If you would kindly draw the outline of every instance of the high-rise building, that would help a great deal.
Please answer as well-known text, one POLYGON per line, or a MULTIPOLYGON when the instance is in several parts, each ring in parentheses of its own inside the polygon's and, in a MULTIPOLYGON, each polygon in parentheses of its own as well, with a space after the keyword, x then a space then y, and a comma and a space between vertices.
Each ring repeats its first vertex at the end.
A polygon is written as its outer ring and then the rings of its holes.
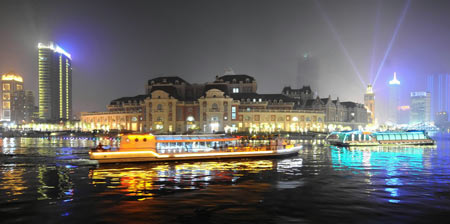
POLYGON ((71 55, 54 43, 52 42, 46 44, 39 43, 38 47, 39 49, 39 119, 44 121, 55 122, 63 120, 70 120, 72 116, 72 72, 71 55))
POLYGON ((431 98, 430 93, 426 92, 411 92, 410 118, 410 124, 426 123, 431 121, 431 98))
POLYGON ((12 114, 14 113, 12 103, 13 105, 13 96, 16 91, 23 91, 23 78, 19 75, 12 72, 8 72, 10 73, 3 74, 1 78, 1 96, 2 94, 1 101, 2 99, 1 108, 1 116, 2 116, 1 120, 4 121, 12 121, 12 114))
POLYGON ((319 73, 319 66, 318 59, 312 56, 311 53, 304 53, 304 55, 299 59, 298 63, 297 68, 296 87, 299 89, 304 85, 309 85, 313 87, 314 88, 318 88, 320 74, 319 73))
POLYGON ((368 124, 374 124, 375 122, 375 96, 372 87, 372 85, 368 85, 366 92, 364 96, 364 104, 369 114, 368 119, 368 124))
POLYGON ((433 74, 427 76, 427 90, 431 95, 431 114, 434 114, 445 111, 450 111, 450 74, 433 74))
POLYGON ((11 113, 11 121, 14 121, 19 124, 27 123, 31 122, 35 120, 34 113, 36 109, 34 101, 34 95, 32 91, 26 90, 19 90, 14 92, 12 96, 11 107, 12 108, 11 113))
POLYGON ((394 72, 394 74, 393 79, 389 81, 389 96, 388 113, 388 117, 387 121, 393 124, 397 124, 397 112, 399 104, 399 94, 400 82, 397 78, 396 76, 396 72, 394 72))

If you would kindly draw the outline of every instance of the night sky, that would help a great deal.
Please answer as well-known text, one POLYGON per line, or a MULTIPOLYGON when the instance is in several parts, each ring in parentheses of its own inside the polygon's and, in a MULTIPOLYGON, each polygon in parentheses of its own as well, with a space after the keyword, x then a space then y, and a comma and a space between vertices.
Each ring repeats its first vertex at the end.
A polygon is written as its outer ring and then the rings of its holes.
POLYGON ((2 0, 0 4, 0 74, 13 70, 24 76, 26 88, 34 91, 37 97, 38 78, 37 63, 37 42, 54 41, 73 55, 73 93, 74 111, 103 111, 112 99, 144 93, 146 81, 157 76, 178 76, 192 83, 213 81, 216 75, 221 75, 226 67, 231 67, 236 73, 254 76, 257 80, 259 93, 280 93, 283 86, 311 85, 322 97, 339 96, 341 100, 363 101, 364 86, 358 77, 358 72, 365 84, 373 81, 376 73, 380 71, 374 88, 380 101, 377 110, 381 110, 388 82, 395 70, 402 84, 402 104, 408 104, 408 92, 426 90, 425 75, 450 72, 450 1, 395 0, 353 1, 320 0, 268 1, 255 0, 221 1, 111 1, 36 1, 2 0), (314 71, 297 78, 306 52, 318 67, 314 71), (405 14, 383 67, 379 68, 404 10, 405 14), (296 83, 297 79, 309 83, 296 83))

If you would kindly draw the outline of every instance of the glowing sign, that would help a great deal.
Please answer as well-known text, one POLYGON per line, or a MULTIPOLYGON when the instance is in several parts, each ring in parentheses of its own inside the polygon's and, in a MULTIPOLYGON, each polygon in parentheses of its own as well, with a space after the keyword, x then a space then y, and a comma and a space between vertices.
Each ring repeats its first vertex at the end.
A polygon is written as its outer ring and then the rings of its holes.
POLYGON ((392 80, 390 81, 389 82, 390 85, 400 85, 400 81, 398 80, 397 80, 396 76, 396 72, 394 72, 394 76, 392 80))
POLYGON ((8 74, 3 74, 2 77, 2 81, 12 81, 23 82, 23 78, 21 76, 11 73, 6 73, 8 74))
POLYGON ((53 51, 58 53, 63 54, 70 59, 71 59, 71 55, 63 49, 57 45, 52 42, 51 41, 48 45, 42 44, 44 43, 39 43, 38 46, 39 49, 49 49, 53 50, 53 51))
POLYGON ((397 109, 401 111, 405 111, 410 110, 410 106, 409 105, 405 105, 403 106, 398 106, 398 108, 397 109))

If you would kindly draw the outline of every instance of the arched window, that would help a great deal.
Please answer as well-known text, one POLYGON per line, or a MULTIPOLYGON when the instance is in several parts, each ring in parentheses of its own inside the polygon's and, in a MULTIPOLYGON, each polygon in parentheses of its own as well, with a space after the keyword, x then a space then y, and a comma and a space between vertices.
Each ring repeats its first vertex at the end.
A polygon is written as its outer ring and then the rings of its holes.
POLYGON ((216 111, 216 113, 219 109, 217 104, 215 103, 213 103, 212 106, 212 111, 216 111))
POLYGON ((157 107, 157 111, 162 112, 163 108, 162 104, 158 104, 157 107))

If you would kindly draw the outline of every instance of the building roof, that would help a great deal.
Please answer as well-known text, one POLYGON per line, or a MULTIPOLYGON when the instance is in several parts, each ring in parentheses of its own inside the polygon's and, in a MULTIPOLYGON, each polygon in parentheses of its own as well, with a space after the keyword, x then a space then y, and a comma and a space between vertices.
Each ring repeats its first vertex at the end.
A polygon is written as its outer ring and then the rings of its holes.
POLYGON ((235 75, 225 75, 217 78, 216 82, 220 81, 232 83, 235 81, 237 83, 241 82, 246 82, 246 81, 248 78, 250 82, 254 82, 256 80, 253 77, 245 74, 237 74, 235 75))
POLYGON ((190 83, 187 82, 183 79, 177 76, 166 76, 168 77, 162 76, 164 77, 159 77, 148 80, 148 85, 159 84, 171 84, 178 85, 184 83, 189 85, 190 83), (154 82, 153 84, 151 83, 154 82))
POLYGON ((128 101, 140 102, 150 96, 146 94, 143 95, 139 95, 131 97, 124 97, 113 100, 110 103, 110 105, 117 105, 121 103, 130 102, 128 101))
POLYGON ((212 89, 216 89, 220 90, 226 94, 224 95, 228 95, 228 88, 226 84, 212 83, 213 84, 209 83, 210 84, 206 84, 204 90, 204 94, 208 91, 212 89))
POLYGON ((303 86, 302 88, 298 89, 294 89, 289 86, 287 86, 283 88, 282 93, 285 94, 288 92, 293 92, 308 93, 312 93, 312 91, 310 86, 303 86))
POLYGON ((345 102, 341 102, 340 104, 346 107, 353 107, 351 108, 356 107, 358 106, 358 103, 347 101, 345 102))
POLYGON ((169 94, 169 96, 173 97, 180 100, 182 98, 178 95, 177 90, 174 86, 152 86, 150 93, 155 92, 153 91, 159 90, 163 91, 169 94))
POLYGON ((281 100, 284 102, 295 102, 299 101, 295 99, 284 95, 282 94, 267 94, 249 93, 234 93, 229 95, 235 100, 240 100, 245 99, 243 100, 252 99, 257 99, 257 100, 261 99, 264 101, 272 101, 277 100, 277 101, 281 100))

